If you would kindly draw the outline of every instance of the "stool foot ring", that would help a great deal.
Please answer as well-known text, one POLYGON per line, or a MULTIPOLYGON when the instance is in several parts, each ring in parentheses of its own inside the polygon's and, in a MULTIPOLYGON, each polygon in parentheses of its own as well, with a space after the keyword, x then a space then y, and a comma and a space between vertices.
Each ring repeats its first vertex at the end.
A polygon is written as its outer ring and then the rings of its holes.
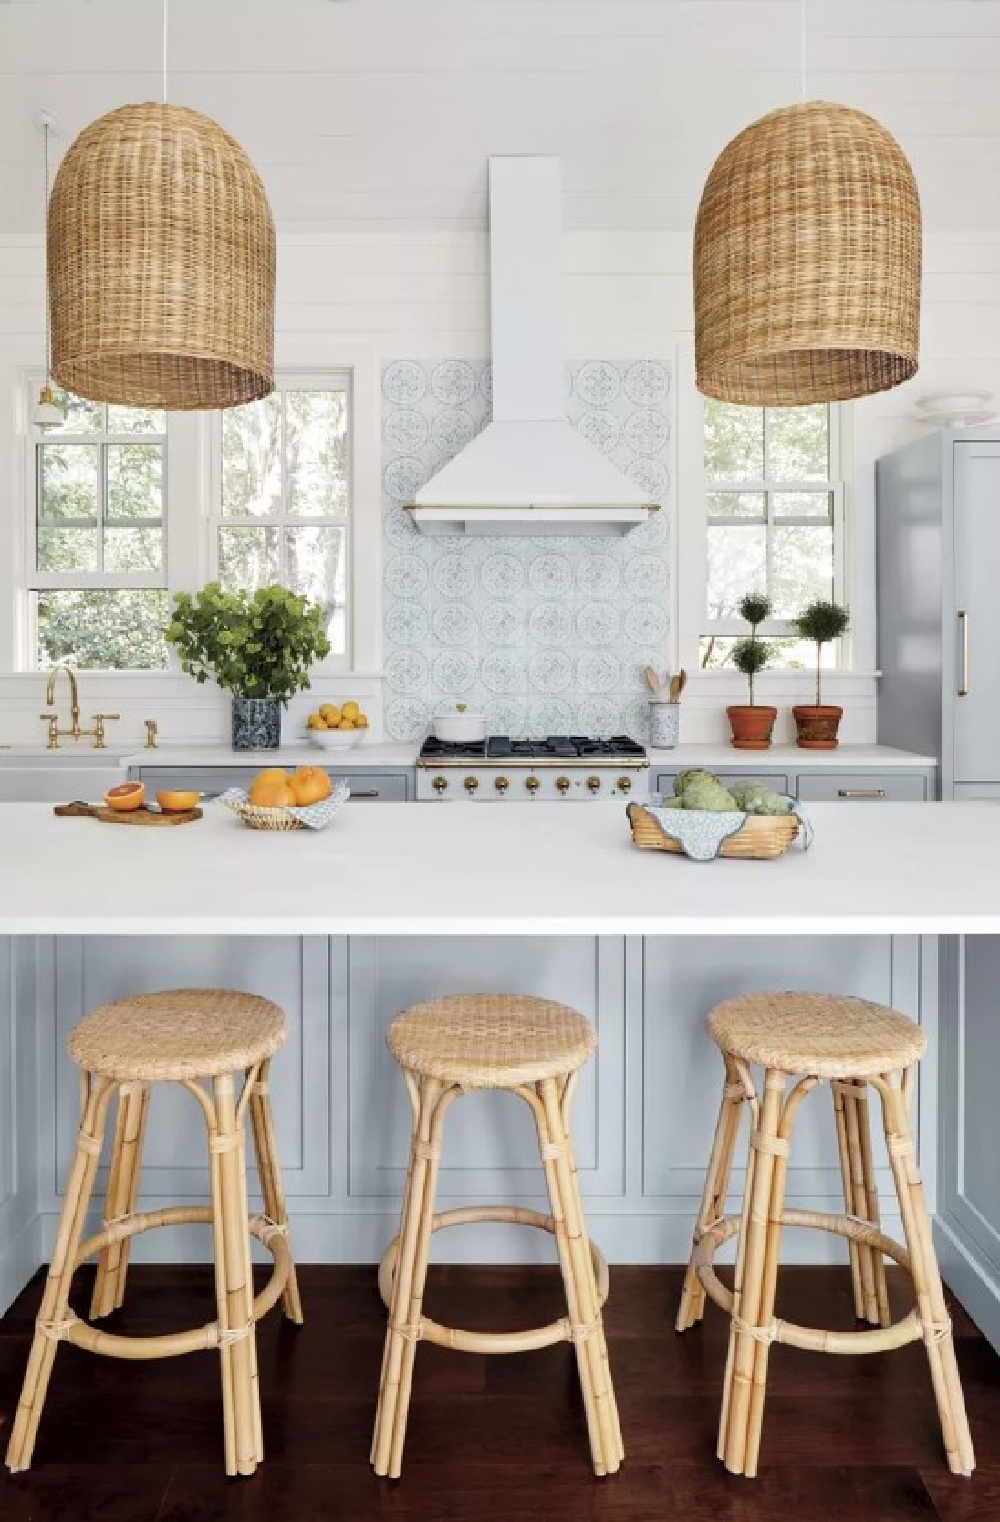
MULTIPOLYGON (((157 1360, 225 1346, 249 1336, 256 1322, 264 1317, 281 1297, 291 1269, 291 1257, 285 1233, 265 1216, 254 1216, 248 1222, 248 1232, 266 1247, 274 1256, 274 1269, 263 1291, 253 1301, 253 1317, 246 1325, 222 1333, 217 1321, 180 1332, 141 1337, 109 1333, 70 1313, 64 1320, 56 1324, 38 1323, 38 1328, 48 1339, 65 1341, 96 1354, 135 1361, 157 1360)), ((209 1207, 179 1206, 135 1215, 116 1222, 85 1241, 76 1254, 76 1268, 114 1241, 127 1240, 150 1229, 189 1224, 212 1224, 212 1213, 209 1207)))
MULTIPOLYGON (((774 1319, 765 1327, 752 1327, 740 1322, 737 1328, 759 1342, 778 1342, 803 1349, 841 1355, 874 1353, 898 1348, 938 1333, 936 1328, 925 1329, 915 1308, 897 1322, 860 1331, 832 1331, 774 1319)), ((806 1210, 784 1209, 780 1218, 782 1225, 819 1229, 858 1242, 892 1259, 908 1271, 911 1260, 902 1246, 868 1223, 849 1216, 806 1210)), ((719 1246, 739 1234, 741 1223, 739 1217, 723 1217, 704 1231, 695 1250, 694 1259, 697 1276, 707 1296, 730 1316, 733 1312, 733 1294, 718 1278, 712 1261, 719 1246)))
MULTIPOLYGON (((406 1340, 431 1342, 461 1352, 502 1355, 534 1350, 565 1341, 573 1342, 589 1332, 587 1328, 574 1330, 568 1316, 542 1327, 508 1332, 479 1332, 445 1326, 422 1315, 414 1326, 400 1325, 396 1329, 406 1340)), ((531 1226, 555 1235, 555 1223, 552 1217, 527 1208, 497 1205, 464 1207, 434 1214, 431 1223, 431 1233, 452 1226, 484 1222, 494 1222, 531 1226)), ((399 1248, 398 1235, 389 1245, 380 1262, 378 1278, 379 1293, 387 1309, 391 1304, 393 1282, 399 1248)), ((599 1309, 608 1298, 609 1276, 606 1261, 592 1240, 589 1245, 597 1286, 599 1309)))

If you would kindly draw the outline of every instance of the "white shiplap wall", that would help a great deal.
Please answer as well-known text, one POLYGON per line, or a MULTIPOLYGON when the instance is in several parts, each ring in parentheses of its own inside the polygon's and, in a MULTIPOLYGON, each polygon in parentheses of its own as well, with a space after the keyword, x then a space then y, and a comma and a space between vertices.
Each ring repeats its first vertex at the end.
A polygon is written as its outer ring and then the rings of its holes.
MULTIPOLYGON (((484 162, 490 152, 556 152, 564 162, 567 355, 671 355, 691 326, 690 233, 703 175, 729 136, 757 114, 799 96, 799 0, 281 0, 170 0, 170 98, 209 112, 240 138, 263 174, 279 224, 278 348, 284 364, 335 363, 344 347, 383 356, 488 353, 484 162)), ((898 135, 918 174, 927 228, 922 369, 915 383, 855 408, 855 492, 860 593, 854 598, 858 665, 872 669, 871 460, 911 434, 914 395, 937 388, 1000 384, 1000 0, 807 0, 809 92, 871 110, 898 135)), ((57 111, 68 138, 104 109, 161 92, 159 0, 21 0, 0 7, 0 554, 12 554, 17 513, 13 400, 17 370, 37 363, 41 353, 40 142, 30 118, 42 104, 57 111)), ((868 738, 874 722, 872 684, 850 684, 854 738, 868 738)), ((714 737, 719 698, 713 696, 703 722, 714 737)))

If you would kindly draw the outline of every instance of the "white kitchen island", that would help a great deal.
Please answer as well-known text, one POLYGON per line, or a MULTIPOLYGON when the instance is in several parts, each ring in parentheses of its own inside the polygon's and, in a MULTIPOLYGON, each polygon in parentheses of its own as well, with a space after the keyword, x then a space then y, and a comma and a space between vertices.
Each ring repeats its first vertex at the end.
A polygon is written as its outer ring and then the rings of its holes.
MULTIPOLYGON (((1000 1049, 996 1004, 1000 955, 1000 809, 981 804, 812 805, 815 844, 772 862, 698 862, 634 850, 621 804, 415 807, 379 803, 344 810, 325 833, 252 833, 216 805, 197 824, 158 831, 54 817, 45 804, 0 805, 0 1304, 6 1305, 49 1251, 75 1122, 76 1077, 63 1052, 68 1028, 95 1003, 160 986, 244 986, 279 1000, 289 1013, 290 1044, 274 1065, 273 1086, 297 1251, 302 1260, 375 1261, 393 1231, 409 1135, 405 1094, 381 1041, 389 1018, 413 999, 469 988, 520 990, 573 1003, 598 1025, 601 1055, 583 1077, 575 1109, 579 1162, 592 1230, 612 1261, 677 1261, 685 1256, 715 1115, 721 1067, 701 1023, 718 998, 763 986, 829 990, 890 1002, 925 1023, 931 1044, 918 1091, 918 1135, 945 1275, 996 1346, 1000 1346, 1000 1130, 993 1093, 1000 1049)), ((535 1204, 540 1196, 530 1121, 506 1095, 479 1097, 450 1116, 441 1181, 442 1206, 499 1199, 535 1204)), ((145 1204, 205 1198, 204 1144, 190 1098, 178 1090, 154 1098, 143 1183, 145 1204)), ((837 1209, 841 1185, 829 1102, 819 1095, 804 1108, 789 1174, 789 1204, 837 1209)), ((448 1235, 451 1256, 506 1258, 545 1251, 533 1235, 484 1226, 448 1235)), ((194 1230, 139 1240, 136 1255, 203 1257, 209 1244, 194 1230)), ((805 1260, 841 1250, 823 1237, 788 1235, 787 1257, 805 1260)))

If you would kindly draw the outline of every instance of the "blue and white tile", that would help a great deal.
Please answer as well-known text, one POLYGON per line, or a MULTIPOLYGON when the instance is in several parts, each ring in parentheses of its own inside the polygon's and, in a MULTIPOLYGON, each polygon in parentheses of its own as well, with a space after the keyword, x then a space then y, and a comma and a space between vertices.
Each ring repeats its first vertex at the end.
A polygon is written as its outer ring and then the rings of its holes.
POLYGON ((545 649, 534 652, 529 658, 527 667, 528 691, 545 696, 564 695, 571 689, 573 678, 573 665, 568 653, 559 649, 545 649))
POLYGON ((563 646, 569 644, 575 636, 572 608, 565 602, 542 601, 536 603, 528 613, 527 630, 532 644, 540 646, 563 646))
POLYGON ((525 693, 527 676, 525 652, 514 650, 492 650, 483 657, 480 667, 480 678, 484 686, 492 695, 506 697, 525 693))
POLYGON ((622 664, 618 657, 609 650, 603 649, 584 652, 578 659, 576 667, 576 685, 580 692, 587 695, 607 694, 619 689, 622 681, 622 664))
POLYGON ((584 439, 603 453, 610 454, 617 446, 621 437, 622 426, 620 420, 613 412, 602 409, 587 409, 576 423, 577 430, 584 439))
POLYGON ((586 598, 606 599, 615 596, 619 589, 622 577, 621 568, 612 551, 602 551, 585 555, 578 563, 576 569, 576 584, 579 591, 586 598))
POLYGON ((666 607, 661 603, 648 600, 632 602, 626 609, 623 621, 624 636, 630 645, 646 647, 663 645, 667 640, 669 623, 666 607))
POLYGON ((476 616, 472 608, 466 603, 458 601, 446 601, 436 605, 431 616, 431 626, 434 636, 441 644, 451 647, 474 647, 477 639, 478 627, 476 616))
POLYGON ((473 592, 476 586, 476 568, 463 549, 445 551, 435 562, 432 569, 432 579, 435 592, 442 597, 451 598, 468 598, 473 592))
POLYGON ((383 373, 382 382, 383 395, 387 401, 398 406, 411 405, 423 397, 427 389, 427 377, 423 365, 413 360, 397 360, 387 365, 383 373))
POLYGON ((416 648, 400 647, 389 654, 384 665, 384 679, 387 689, 393 693, 409 696, 425 693, 430 679, 430 664, 426 655, 416 648))
POLYGON ((523 555, 507 547, 505 540, 486 540, 491 548, 480 566, 479 579, 482 590, 489 598, 509 600, 522 592, 527 582, 523 555), (492 547, 499 543, 505 547, 501 548, 492 547))
POLYGON ((664 413, 650 409, 640 409, 630 413, 623 426, 623 442, 639 456, 648 457, 657 455, 667 448, 670 437, 669 421, 664 413))
POLYGON ((574 375, 574 389, 577 395, 588 407, 607 408, 618 399, 622 386, 622 377, 619 368, 609 361, 593 360, 581 365, 574 375))
POLYGON ((402 742, 416 742, 422 740, 427 732, 429 720, 429 711, 426 703, 417 699, 406 697, 393 697, 385 704, 384 723, 387 735, 390 739, 402 742))
POLYGON ((531 701, 528 706, 527 723, 527 734, 534 738, 542 738, 552 735, 572 733, 574 712, 572 703, 562 698, 547 697, 531 701))
POLYGON ((547 547, 529 555, 527 569, 528 587, 538 598, 548 600, 567 598, 573 590, 574 580, 572 565, 567 555, 554 552, 547 547))
POLYGON ((458 359, 446 359, 435 364, 431 372, 430 381, 430 388, 437 401, 447 407, 453 407, 469 402, 476 393, 478 379, 476 369, 471 362, 458 359))
POLYGON ((462 650, 444 650, 434 656, 431 667, 431 675, 436 691, 447 697, 461 697, 469 693, 476 683, 478 671, 476 657, 469 652, 462 650))
POLYGON ((576 718, 577 732, 606 738, 621 732, 622 711, 619 703, 615 699, 599 697, 581 698, 576 707, 576 718))
POLYGON ((410 646, 421 646, 427 643, 430 633, 431 623, 428 611, 421 603, 410 601, 394 601, 386 608, 384 618, 384 630, 387 642, 391 645, 410 646))
POLYGON ((667 402, 670 392, 670 371, 663 362, 652 360, 637 360, 626 367, 624 378, 624 389, 626 397, 639 408, 663 408, 667 402))
POLYGON ((479 619, 479 629, 485 645, 502 647, 525 646, 527 636, 525 608, 517 602, 489 601, 481 608, 479 619))
POLYGON ((610 602, 591 601, 582 607, 576 617, 576 626, 577 636, 583 644, 590 646, 612 646, 619 638, 621 620, 617 605, 610 602))
POLYGON ((669 573, 666 557, 650 554, 629 557, 624 566, 624 582, 627 590, 634 598, 651 599, 664 593, 667 587, 669 573))
POLYGON ((385 589, 392 597, 411 600, 419 597, 428 588, 430 574, 426 562, 419 553, 407 551, 397 551, 390 554, 386 560, 383 575, 385 589))

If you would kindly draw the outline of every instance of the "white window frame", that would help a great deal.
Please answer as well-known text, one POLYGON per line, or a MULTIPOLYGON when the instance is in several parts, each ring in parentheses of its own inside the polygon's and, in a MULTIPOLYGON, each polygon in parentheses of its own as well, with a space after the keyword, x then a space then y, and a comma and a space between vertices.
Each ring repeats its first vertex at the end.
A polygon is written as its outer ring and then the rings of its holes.
MULTIPOLYGON (((287 482, 282 478, 282 513, 273 517, 241 517, 222 514, 222 414, 212 414, 208 466, 209 493, 206 508, 206 561, 210 579, 218 576, 218 529, 241 526, 285 528, 315 524, 346 527, 347 562, 345 570, 346 600, 345 620, 346 648, 342 654, 331 654, 316 670, 328 674, 372 674, 378 656, 380 616, 378 539, 381 531, 380 497, 372 488, 370 464, 372 403, 366 388, 366 368, 378 374, 373 361, 367 366, 355 356, 353 361, 306 369, 283 367, 275 374, 275 391, 320 391, 344 388, 348 395, 348 509, 344 518, 315 518, 287 513, 287 482), (371 530, 374 516, 376 533, 371 530)), ((377 455, 378 432, 373 443, 377 455)))
MULTIPOLYGON (((32 594, 49 590, 163 590, 169 594, 193 583, 197 576, 189 543, 193 534, 197 540, 199 529, 197 510, 197 419, 190 414, 168 413, 163 434, 61 433, 56 435, 36 427, 30 420, 34 401, 45 378, 38 372, 21 375, 20 393, 24 419, 23 489, 17 495, 22 506, 19 561, 21 572, 14 596, 19 608, 14 635, 14 670, 25 672, 37 672, 37 632, 32 594), (160 440, 163 450, 163 569, 159 572, 46 572, 37 570, 37 540, 41 461, 38 445, 45 442, 79 444, 100 448, 101 444, 138 443, 160 440)), ((169 673, 167 666, 161 672, 128 668, 113 673, 119 676, 155 679, 169 673)), ((98 471, 99 507, 103 523, 104 472, 98 471)))
MULTIPOLYGON (((700 663, 701 639, 712 632, 723 638, 745 635, 747 627, 740 619, 717 620, 709 629, 706 615, 708 495, 736 490, 752 493, 800 492, 825 489, 833 496, 833 597, 852 606, 855 583, 851 513, 847 485, 850 479, 853 434, 850 408, 831 402, 829 432, 830 468, 827 480, 782 482, 762 479, 708 480, 704 467, 704 400, 694 384, 693 340, 678 346, 678 504, 675 560, 676 612, 676 656, 678 664, 706 679, 732 679, 733 672, 725 667, 702 669, 700 663)), ((787 637, 796 633, 790 620, 772 619, 762 625, 760 631, 767 638, 787 637)), ((848 672, 853 668, 851 634, 838 642, 837 671, 848 672)), ((769 542, 773 524, 768 516, 765 531, 769 542)), ((801 523, 815 525, 818 520, 802 518, 801 523)), ((795 525, 796 519, 783 519, 781 523, 795 525)), ((771 670, 778 673, 791 668, 776 667, 771 670)))

